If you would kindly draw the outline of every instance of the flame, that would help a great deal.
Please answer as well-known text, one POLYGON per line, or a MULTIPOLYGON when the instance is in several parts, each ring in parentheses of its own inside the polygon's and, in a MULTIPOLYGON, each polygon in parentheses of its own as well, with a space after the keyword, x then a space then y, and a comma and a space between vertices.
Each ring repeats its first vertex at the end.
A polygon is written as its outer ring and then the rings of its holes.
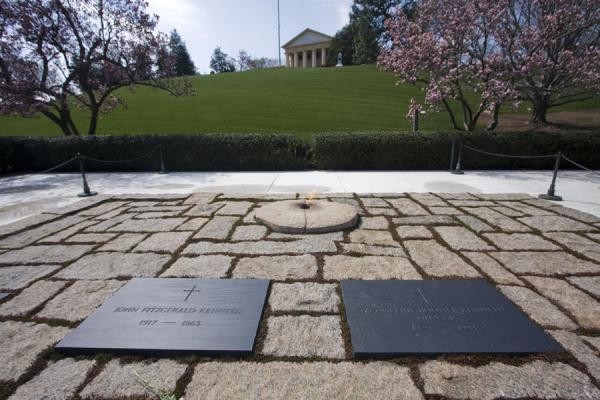
POLYGON ((308 209, 310 206, 311 201, 316 197, 316 193, 314 192, 310 192, 305 198, 303 204, 302 203, 302 208, 308 209))

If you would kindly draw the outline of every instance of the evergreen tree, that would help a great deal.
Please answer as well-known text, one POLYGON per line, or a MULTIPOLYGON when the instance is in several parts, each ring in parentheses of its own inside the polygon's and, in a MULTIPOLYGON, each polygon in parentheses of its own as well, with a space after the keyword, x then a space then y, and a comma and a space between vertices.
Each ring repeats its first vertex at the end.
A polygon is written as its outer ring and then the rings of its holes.
POLYGON ((230 58, 227 54, 222 51, 220 47, 217 47, 214 51, 210 61, 210 66, 213 71, 217 73, 235 72, 236 68, 235 65, 235 61, 230 58))
POLYGON ((335 34, 328 51, 327 58, 327 66, 336 66, 338 55, 341 51, 344 65, 351 65, 352 63, 354 50, 353 43, 354 34, 352 25, 348 24, 335 34))
POLYGON ((190 56, 184 41, 183 41, 181 37, 176 30, 173 30, 170 35, 169 48, 174 58, 176 72, 177 76, 194 75, 196 72, 196 68, 190 56))

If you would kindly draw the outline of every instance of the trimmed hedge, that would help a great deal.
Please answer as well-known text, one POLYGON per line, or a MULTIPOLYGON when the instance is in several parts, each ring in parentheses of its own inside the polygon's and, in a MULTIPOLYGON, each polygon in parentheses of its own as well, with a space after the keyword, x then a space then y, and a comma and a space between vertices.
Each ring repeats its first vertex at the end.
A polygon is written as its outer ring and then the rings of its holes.
MULTIPOLYGON (((243 171, 298 170, 308 168, 307 157, 308 145, 294 134, 191 134, 189 135, 145 135, 123 136, 71 137, 0 137, 0 172, 22 172, 41 171, 57 165, 80 153, 94 158, 108 160, 125 160, 135 158, 162 147, 167 171, 243 171)), ((148 157, 132 162, 113 164, 85 160, 85 171, 157 171, 160 167, 160 152, 156 151, 148 157)), ((78 169, 77 163, 72 163, 59 171, 74 171, 78 169)))
MULTIPOLYGON (((592 132, 553 133, 531 132, 506 133, 484 132, 461 133, 457 132, 435 132, 417 133, 398 132, 394 133, 322 133, 314 136, 312 145, 314 161, 318 169, 356 170, 449 170, 452 139, 456 138, 458 154, 458 141, 462 138, 465 144, 488 152, 516 155, 535 155, 554 154, 560 150, 570 158, 590 168, 600 168, 600 133, 592 132)), ((464 149, 462 160, 462 169, 551 169, 554 165, 554 159, 519 159, 489 156, 464 149)), ((570 164, 562 162, 561 169, 572 168, 570 164)))
MULTIPOLYGON (((471 133, 441 132, 413 133, 398 132, 394 133, 324 133, 315 135, 309 144, 292 134, 209 134, 108 136, 67 138, 61 137, 0 137, 0 173, 42 171, 55 166, 80 153, 95 158, 115 161, 137 158, 162 146, 166 167, 169 171, 265 171, 313 169, 364 170, 448 170, 450 162, 450 151, 453 138, 462 138, 466 144, 485 151, 515 155, 532 155, 553 154, 559 151, 583 165, 596 169, 600 168, 600 134, 591 132, 563 133, 544 133, 536 132, 502 133, 476 132, 471 133)), ((520 159, 497 157, 481 154, 465 149, 463 153, 462 169, 552 169, 554 159, 520 159)), ((148 157, 131 162, 110 164, 84 160, 87 171, 157 171, 160 167, 160 154, 156 151, 148 157)), ((78 167, 76 163, 72 163, 59 171, 76 171, 78 167)), ((561 169, 571 168, 570 164, 562 162, 561 169)))

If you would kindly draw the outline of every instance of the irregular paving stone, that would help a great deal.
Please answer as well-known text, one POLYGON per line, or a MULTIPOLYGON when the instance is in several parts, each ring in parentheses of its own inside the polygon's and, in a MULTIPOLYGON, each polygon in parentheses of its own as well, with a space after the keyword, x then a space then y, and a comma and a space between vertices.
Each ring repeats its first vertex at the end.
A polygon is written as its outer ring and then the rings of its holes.
POLYGON ((357 229, 349 233, 348 237, 351 242, 364 244, 371 245, 390 246, 395 247, 400 247, 400 244, 396 241, 394 239, 389 231, 365 230, 357 229))
POLYGON ((343 232, 339 231, 334 232, 315 234, 291 234, 285 233, 273 232, 268 235, 268 239, 272 239, 276 240, 283 239, 290 239, 298 241, 320 241, 327 240, 338 241, 342 241, 344 238, 343 232))
POLYGON ((514 366, 495 362, 479 367, 464 366, 441 361, 429 361, 419 367, 420 374, 424 382, 424 391, 426 395, 437 395, 455 399, 466 399, 489 400, 501 398, 581 399, 591 399, 600 396, 600 392, 593 384, 587 376, 567 364, 536 361, 519 366, 514 366))
POLYGON ((260 240, 266 235, 267 231, 266 227, 259 225, 253 226, 238 226, 235 230, 232 236, 232 241, 245 241, 260 240))
POLYGON ((591 238, 597 241, 600 241, 600 233, 587 233, 586 235, 591 238))
POLYGON ((600 298, 600 276, 588 276, 584 277, 568 277, 567 280, 574 285, 600 298))
POLYGON ((428 207, 445 207, 449 204, 438 197, 430 193, 409 193, 409 196, 420 203, 428 207))
POLYGON ((86 318, 109 297, 122 286, 126 282, 113 280, 107 280, 105 281, 77 281, 54 298, 48 302, 45 306, 36 316, 41 318, 60 319, 71 321, 78 321, 86 318))
POLYGON ((594 350, 584 343, 580 337, 573 333, 564 331, 552 331, 551 334, 565 349, 572 353, 577 360, 586 366, 590 375, 594 377, 597 381, 600 380, 600 358, 596 355, 594 350))
POLYGON ((447 227, 434 227, 435 230, 450 247, 456 250, 491 250, 495 249, 469 230, 463 227, 447 227))
POLYGON ((136 207, 129 209, 129 212, 138 213, 162 212, 170 213, 175 212, 182 213, 180 212, 187 211, 191 207, 188 205, 157 205, 152 207, 136 207))
POLYGON ((61 271, 55 276, 60 278, 67 279, 93 280, 98 279, 108 279, 122 277, 154 277, 170 259, 170 255, 165 255, 150 253, 131 253, 101 252, 87 255, 61 271))
POLYGON ((519 285, 524 285, 524 283, 503 267, 495 260, 486 254, 485 253, 471 252, 463 252, 462 254, 466 257, 496 283, 502 284, 519 285))
POLYGON ((544 233, 545 236, 561 244, 571 250, 579 253, 587 257, 600 262, 600 244, 586 238, 575 233, 565 232, 560 232, 556 233, 544 233))
POLYGON ((346 204, 352 206, 360 215, 364 215, 367 213, 366 212, 363 208, 358 201, 352 198, 331 198, 331 200, 337 202, 337 203, 346 204))
POLYGON ((0 236, 4 236, 12 234, 45 223, 49 221, 54 220, 60 218, 56 215, 48 214, 37 214, 8 224, 0 225, 0 236))
POLYGON ((502 293, 517 305, 536 322, 546 328, 556 328, 570 330, 575 330, 578 328, 576 324, 547 299, 537 294, 531 290, 525 287, 515 286, 498 286, 502 293))
POLYGON ((433 237, 431 232, 425 226, 405 225, 401 225, 396 228, 397 233, 401 239, 413 238, 420 239, 428 239, 433 237))
POLYGON ((408 217, 394 218, 392 223, 399 225, 456 225, 456 221, 450 216, 442 215, 428 215, 430 216, 408 217))
POLYGON ((478 193, 474 195, 480 199, 487 200, 528 200, 532 199, 532 196, 522 193, 478 193))
POLYGON ((51 298, 62 289, 66 286, 67 282, 42 280, 35 283, 23 290, 20 294, 13 298, 11 300, 0 305, 0 315, 9 316, 21 316, 30 312, 51 298))
POLYGON ((308 235, 305 239, 286 242, 264 240, 256 242, 252 241, 246 242, 224 243, 202 242, 193 243, 189 245, 183 250, 183 254, 192 255, 221 253, 255 255, 278 254, 295 254, 336 252, 337 248, 333 240, 322 237, 324 235, 308 235))
POLYGON ((41 239, 38 243, 58 243, 75 234, 81 230, 91 226, 99 222, 92 220, 87 220, 80 223, 74 225, 66 229, 60 231, 50 236, 41 239))
POLYGON ((64 229, 79 223, 85 219, 78 216, 69 216, 58 220, 46 223, 36 228, 30 229, 20 233, 12 235, 4 239, 0 240, 0 248, 11 249, 21 248, 33 243, 45 237, 53 234, 64 229))
POLYGON ((127 202, 121 201, 109 201, 111 202, 106 202, 95 207, 84 210, 78 213, 79 215, 88 216, 97 216, 108 213, 113 210, 121 207, 127 204, 127 202))
POLYGON ((247 214, 250 209, 253 205, 253 203, 245 201, 240 201, 236 202, 226 202, 224 206, 217 211, 216 215, 235 215, 242 216, 247 214))
POLYGON ((206 256, 192 257, 181 257, 177 259, 175 263, 170 266, 165 272, 161 274, 161 277, 187 277, 210 278, 224 278, 231 265, 233 258, 229 256, 219 255, 204 255, 206 256))
POLYGON ((596 273, 600 272, 600 265, 587 261, 579 259, 565 252, 545 252, 541 251, 533 252, 525 251, 527 252, 492 252, 488 254, 499 261, 507 268, 513 272, 519 274, 558 275, 567 275, 581 273, 596 273))
POLYGON ((128 251, 140 242, 146 237, 146 234, 130 233, 125 233, 120 235, 116 238, 99 248, 98 251, 111 251, 124 252, 128 251))
POLYGON ((228 216, 216 216, 200 229, 198 233, 193 237, 196 239, 225 239, 229 234, 233 226, 239 219, 238 217, 228 216))
POLYGON ((361 217, 360 228, 363 229, 384 230, 388 229, 389 224, 386 218, 380 216, 378 217, 361 217))
POLYGON ((435 195, 447 200, 477 200, 477 197, 473 196, 472 194, 466 193, 435 193, 435 195))
POLYGON ((406 257, 405 253, 401 247, 390 247, 374 246, 356 243, 342 243, 341 246, 345 254, 346 253, 356 253, 368 255, 395 256, 393 257, 406 257))
POLYGON ((500 202, 502 205, 532 216, 543 215, 554 215, 554 213, 547 209, 535 207, 530 205, 519 202, 511 201, 504 202, 500 202))
POLYGON ((89 227, 84 230, 87 232, 104 232, 110 228, 125 221, 130 220, 135 214, 121 214, 121 215, 105 221, 99 223, 89 227))
POLYGON ((464 213, 463 212, 456 208, 452 207, 429 207, 429 209, 433 214, 444 215, 461 215, 464 213))
POLYGON ((391 205, 402 214, 409 216, 427 215, 431 214, 417 203, 407 198, 400 198, 398 199, 390 199, 388 200, 391 205))
POLYGON ((554 244, 536 235, 525 233, 515 233, 511 234, 499 233, 488 233, 483 235, 495 244, 499 248, 502 250, 560 250, 560 248, 554 244))
POLYGON ((554 203, 552 208, 551 206, 550 210, 556 213, 581 221, 589 223, 596 223, 596 224, 600 222, 600 217, 578 210, 560 206, 556 206, 554 203))
POLYGON ((366 212, 371 215, 377 215, 396 216, 399 214, 394 209, 390 207, 386 208, 381 207, 375 208, 371 207, 367 207, 368 208, 365 208, 366 212))
POLYGON ((35 361, 41 353, 64 337, 70 329, 63 327, 51 327, 45 324, 37 324, 29 322, 21 322, 7 321, 5 322, 0 322, 0 343, 2 343, 2 350, 0 353, 0 364, 3 366, 0 369, 0 381, 6 381, 17 380, 35 361))
POLYGON ((162 359, 158 361, 150 363, 144 363, 138 362, 131 364, 120 364, 118 360, 111 360, 104 368, 83 390, 80 395, 82 399, 128 398, 132 397, 153 399, 157 397, 146 389, 143 381, 152 387, 171 394, 175 389, 177 381, 184 373, 187 367, 185 364, 181 364, 175 361, 167 359, 162 359))
POLYGON ((9 251, 0 255, 0 264, 43 264, 54 263, 59 264, 75 260, 91 250, 95 246, 91 245, 43 245, 41 246, 30 246, 22 249, 9 251))
POLYGON ((591 346, 595 348, 599 353, 600 351, 600 337, 582 336, 581 337, 582 339, 591 346))
POLYGON ((555 207, 559 207, 563 208, 558 203, 542 199, 532 199, 528 200, 523 200, 524 203, 538 207, 543 208, 547 208, 551 209, 555 207))
POLYGON ((412 240, 404 243, 413 261, 424 269, 428 275, 436 277, 480 277, 479 273, 456 254, 450 251, 433 240, 412 240))
POLYGON ((360 399, 383 400, 397 399, 408 400, 423 400, 423 396, 412 381, 409 368, 388 362, 353 363, 349 362, 332 363, 328 362, 306 362, 302 363, 284 362, 269 362, 265 363, 247 362, 215 362, 199 363, 196 367, 192 380, 186 389, 185 399, 219 400, 249 398, 300 400, 311 399, 360 399))
POLYGON ((337 313, 340 300, 336 290, 336 284, 304 283, 294 283, 290 284, 280 283, 274 283, 272 287, 269 299, 269 303, 272 311, 301 311, 337 313))
POLYGON ((380 198, 376 198, 375 197, 371 198, 362 198, 360 199, 364 206, 367 207, 383 207, 385 208, 390 206, 390 204, 384 200, 380 198))
POLYGON ((185 223, 176 228, 176 230, 181 231, 196 231, 206 224, 209 220, 209 218, 205 218, 199 217, 201 218, 192 218, 185 223))
POLYGON ((104 233, 82 233, 72 236, 65 241, 68 243, 104 243, 109 241, 118 234, 104 233))
POLYGON ((222 207, 224 206, 224 203, 212 203, 210 204, 199 204, 193 207, 183 215, 189 216, 206 217, 211 216, 222 207))
POLYGON ((453 205, 453 206, 464 207, 477 207, 492 206, 496 206, 497 204, 493 202, 489 201, 473 200, 449 200, 449 203, 453 205))
POLYGON ((532 230, 530 228, 500 213, 489 208, 483 207, 478 208, 466 208, 465 210, 471 213, 484 220, 490 224, 496 226, 502 230, 510 232, 528 232, 532 230))
POLYGON ((566 281, 553 278, 545 278, 529 276, 523 278, 530 283, 543 295, 556 303, 569 312, 580 326, 585 329, 600 329, 600 313, 597 312, 600 308, 600 304, 591 297, 585 293, 568 284, 566 281))
POLYGON ((26 287, 31 282, 46 276, 60 268, 60 266, 54 265, 39 265, 37 266, 13 266, 0 268, 0 289, 17 290, 26 287))
POLYGON ((185 244, 188 239, 192 234, 192 232, 160 232, 151 235, 136 246, 133 251, 136 252, 163 252, 172 253, 176 252, 179 248, 185 244))
POLYGON ((89 197, 61 207, 52 208, 48 210, 44 213, 62 215, 73 213, 85 209, 90 208, 107 200, 112 197, 108 195, 96 195, 98 196, 89 197))
POLYGON ((243 218, 242 222, 245 224, 255 224, 259 223, 255 220, 256 210, 258 208, 256 208, 252 210, 243 218))
POLYGON ((510 217, 519 217, 524 215, 523 213, 517 210, 507 207, 501 206, 498 206, 494 207, 490 207, 490 209, 494 210, 503 214, 510 217))
POLYGON ((519 221, 543 232, 568 231, 591 231, 595 229, 594 227, 562 216, 533 216, 527 217, 518 218, 519 221))
POLYGON ((389 198, 393 198, 406 197, 406 193, 379 193, 375 192, 377 193, 361 193, 360 196, 363 197, 376 197, 389 198))
POLYGON ((34 399, 53 400, 70 399, 75 393, 78 388, 84 381, 87 375, 96 364, 95 360, 83 360, 77 361, 71 358, 66 358, 51 363, 38 375, 24 384, 18 387, 16 391, 8 400, 29 400, 34 399))
POLYGON ((385 279, 401 279, 406 280, 411 279, 420 280, 421 276, 407 259, 403 257, 373 256, 357 257, 341 255, 334 256, 326 256, 323 269, 324 279, 331 280, 356 279, 370 280, 385 279))
POLYGON ((234 269, 233 274, 233 278, 273 279, 271 280, 305 279, 315 277, 317 272, 317 263, 315 257, 311 255, 303 255, 301 256, 279 256, 246 258, 241 258, 234 269))
POLYGON ((189 197, 185 200, 183 204, 189 205, 202 204, 206 204, 210 203, 216 198, 218 194, 217 193, 201 192, 196 192, 198 193, 194 193, 189 197))
POLYGON ((134 216, 134 219, 155 219, 172 217, 176 217, 180 215, 182 213, 179 211, 170 211, 166 212, 145 212, 134 216))
POLYGON ((303 315, 301 316, 288 316, 270 317, 267 322, 268 326, 267 335, 262 352, 263 354, 275 356, 302 357, 313 357, 339 359, 345 358, 345 353, 340 325, 341 321, 339 316, 323 316, 315 317, 303 315))
POLYGON ((144 219, 138 220, 132 219, 124 221, 119 224, 108 229, 111 232, 167 232, 173 230, 186 221, 186 218, 164 218, 160 219, 144 219))
POLYGON ((468 227, 474 231, 478 233, 495 230, 489 225, 477 218, 473 216, 467 215, 456 216, 456 218, 468 227))
POLYGON ((105 214, 99 215, 94 217, 95 220, 106 220, 114 218, 126 211, 131 207, 128 206, 124 206, 113 210, 105 214))

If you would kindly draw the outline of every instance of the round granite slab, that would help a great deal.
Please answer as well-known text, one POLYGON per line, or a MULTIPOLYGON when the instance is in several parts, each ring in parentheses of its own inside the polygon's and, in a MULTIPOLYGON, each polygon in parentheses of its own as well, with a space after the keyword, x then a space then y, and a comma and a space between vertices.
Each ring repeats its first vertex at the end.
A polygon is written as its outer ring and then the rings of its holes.
POLYGON ((292 200, 288 201, 280 201, 268 204, 256 210, 255 215, 255 219, 271 228, 276 232, 297 234, 300 233, 322 233, 336 231, 351 228, 355 226, 358 220, 358 213, 352 206, 345 204, 335 202, 323 201, 311 201, 309 209, 302 209, 303 200, 292 200))

